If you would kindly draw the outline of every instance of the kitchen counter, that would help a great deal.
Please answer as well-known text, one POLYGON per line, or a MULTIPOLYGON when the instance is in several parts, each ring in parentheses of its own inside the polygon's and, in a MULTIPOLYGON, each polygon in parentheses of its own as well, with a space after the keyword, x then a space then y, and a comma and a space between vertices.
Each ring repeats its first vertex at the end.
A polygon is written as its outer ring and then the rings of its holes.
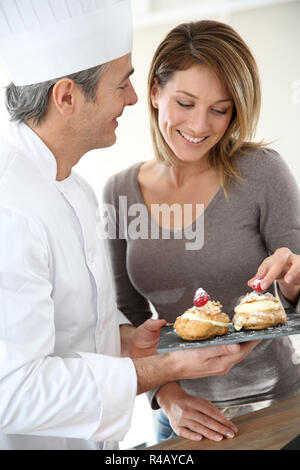
POLYGON ((145 450, 278 450, 294 438, 300 433, 300 394, 292 398, 281 401, 261 410, 243 415, 232 420, 238 427, 239 431, 234 439, 224 439, 218 443, 204 438, 200 441, 193 441, 182 438, 178 438, 165 441, 157 445, 146 448, 145 450))

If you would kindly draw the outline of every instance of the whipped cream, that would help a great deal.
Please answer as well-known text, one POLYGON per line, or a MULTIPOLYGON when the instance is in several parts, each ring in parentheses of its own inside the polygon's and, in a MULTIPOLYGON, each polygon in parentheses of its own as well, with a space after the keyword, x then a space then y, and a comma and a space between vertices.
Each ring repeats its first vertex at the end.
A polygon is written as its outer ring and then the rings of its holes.
POLYGON ((224 327, 228 327, 229 325, 228 321, 227 323, 220 322, 213 320, 200 317, 194 314, 189 311, 188 311, 181 315, 182 320, 183 319, 188 319, 193 321, 197 321, 209 323, 217 326, 224 327))
POLYGON ((280 306, 279 302, 276 299, 272 300, 258 300, 254 302, 244 303, 239 304, 239 305, 234 308, 235 313, 247 313, 262 312, 269 310, 279 310, 280 306))
POLYGON ((233 322, 234 328, 238 331, 242 329, 244 325, 248 323, 249 324, 253 323, 257 324, 258 323, 263 323, 267 321, 268 320, 274 321, 275 317, 274 313, 260 312, 254 311, 256 312, 251 312, 251 316, 247 318, 240 316, 236 316, 233 318, 233 322))

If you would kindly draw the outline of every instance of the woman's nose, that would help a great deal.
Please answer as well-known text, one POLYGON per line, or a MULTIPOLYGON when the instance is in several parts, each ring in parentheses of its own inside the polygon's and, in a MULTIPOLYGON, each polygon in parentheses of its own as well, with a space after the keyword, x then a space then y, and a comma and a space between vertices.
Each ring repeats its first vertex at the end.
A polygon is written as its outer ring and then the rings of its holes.
POLYGON ((210 122, 206 112, 204 111, 198 112, 200 111, 196 112, 195 112, 191 118, 190 122, 189 124, 195 135, 202 137, 206 136, 210 129, 210 122))

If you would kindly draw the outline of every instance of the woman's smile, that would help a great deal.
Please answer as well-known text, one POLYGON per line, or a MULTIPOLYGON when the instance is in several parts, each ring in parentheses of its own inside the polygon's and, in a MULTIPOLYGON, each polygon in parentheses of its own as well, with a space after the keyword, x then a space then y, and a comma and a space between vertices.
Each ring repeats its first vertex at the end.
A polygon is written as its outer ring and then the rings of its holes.
POLYGON ((180 130, 178 130, 179 135, 182 137, 186 144, 196 146, 201 146, 208 137, 208 136, 201 137, 197 137, 187 133, 180 130))

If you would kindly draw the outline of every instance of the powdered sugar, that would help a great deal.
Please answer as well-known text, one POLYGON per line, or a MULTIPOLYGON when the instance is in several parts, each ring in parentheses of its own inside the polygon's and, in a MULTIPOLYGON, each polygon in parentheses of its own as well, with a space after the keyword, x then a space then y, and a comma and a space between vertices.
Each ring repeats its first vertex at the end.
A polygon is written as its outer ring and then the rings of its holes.
POLYGON ((200 288, 198 288, 194 296, 194 304, 196 307, 200 307, 204 305, 209 301, 211 300, 210 297, 204 289, 200 288))
POLYGON ((243 304, 248 302, 252 302, 256 300, 264 300, 269 299, 267 300, 273 299, 271 300, 277 301, 277 299, 271 294, 267 292, 264 294, 259 294, 259 293, 255 291, 245 295, 240 301, 240 304, 243 304))
POLYGON ((256 291, 260 291, 260 292, 264 290, 261 287, 261 283, 262 279, 261 278, 257 278, 251 283, 251 287, 256 291))

